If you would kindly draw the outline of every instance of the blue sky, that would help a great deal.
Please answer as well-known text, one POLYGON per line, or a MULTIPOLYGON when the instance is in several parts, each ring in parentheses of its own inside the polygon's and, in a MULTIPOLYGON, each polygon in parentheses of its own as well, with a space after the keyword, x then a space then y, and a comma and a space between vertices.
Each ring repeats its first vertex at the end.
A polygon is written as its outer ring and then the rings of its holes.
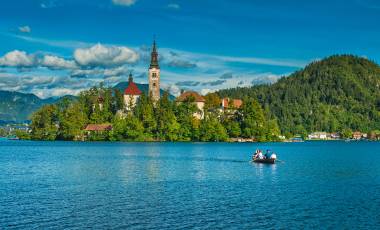
POLYGON ((375 0, 342 0, 330 1, 326 0, 312 1, 290 0, 285 1, 275 0, 262 1, 250 0, 81 0, 10 0, 1 2, 0 13, 0 89, 34 93, 40 97, 61 96, 67 94, 75 94, 103 81, 111 86, 121 81, 126 81, 128 73, 132 70, 136 82, 146 83, 149 52, 154 34, 157 38, 162 74, 162 87, 170 89, 175 95, 181 88, 194 89, 203 93, 225 88, 272 82, 301 68, 311 61, 320 59, 333 54, 353 54, 366 57, 380 63, 380 2, 375 0))

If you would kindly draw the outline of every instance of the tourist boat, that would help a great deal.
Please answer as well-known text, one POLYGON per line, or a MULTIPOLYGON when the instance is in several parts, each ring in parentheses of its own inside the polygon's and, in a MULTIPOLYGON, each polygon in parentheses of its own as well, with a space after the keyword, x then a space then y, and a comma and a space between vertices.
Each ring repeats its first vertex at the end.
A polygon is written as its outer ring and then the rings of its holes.
POLYGON ((275 164, 276 159, 253 159, 253 162, 258 163, 271 164, 275 164))

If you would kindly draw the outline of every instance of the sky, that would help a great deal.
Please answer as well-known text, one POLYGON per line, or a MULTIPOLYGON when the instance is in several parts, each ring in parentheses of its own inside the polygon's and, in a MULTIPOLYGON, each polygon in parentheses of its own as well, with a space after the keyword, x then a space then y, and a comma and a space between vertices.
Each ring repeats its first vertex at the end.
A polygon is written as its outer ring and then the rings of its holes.
POLYGON ((103 81, 106 86, 113 86, 119 82, 127 81, 129 72, 133 73, 135 82, 147 84, 147 75, 151 45, 155 36, 157 41, 161 70, 161 87, 169 90, 177 96, 181 89, 198 91, 203 94, 224 88, 239 87, 271 83, 304 67, 309 63, 336 54, 354 54, 380 63, 380 0, 320 0, 316 1, 294 0, 97 0, 3 0, 0 5, 0 90, 4 90, 33 93, 42 98, 74 95, 103 81))

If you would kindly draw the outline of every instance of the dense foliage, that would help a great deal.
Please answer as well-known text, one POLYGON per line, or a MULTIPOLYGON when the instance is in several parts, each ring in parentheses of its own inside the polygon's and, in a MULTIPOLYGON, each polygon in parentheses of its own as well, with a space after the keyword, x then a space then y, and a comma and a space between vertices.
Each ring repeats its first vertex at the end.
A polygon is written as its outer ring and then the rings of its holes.
POLYGON ((39 140, 81 140, 85 139, 92 140, 131 141, 227 141, 231 137, 242 137, 255 139, 259 141, 268 141, 277 140, 280 133, 276 119, 270 119, 270 114, 265 112, 257 101, 253 99, 247 100, 241 109, 231 109, 224 111, 220 109, 220 99, 217 94, 210 94, 206 96, 206 109, 204 119, 200 120, 194 117, 194 113, 198 110, 194 102, 194 98, 189 98, 181 103, 171 100, 169 93, 164 93, 160 100, 155 103, 148 97, 143 94, 132 111, 126 111, 123 102, 123 96, 119 90, 100 86, 81 93, 76 100, 65 100, 53 105, 46 105, 32 115, 31 138, 39 140), (112 124, 112 131, 90 132, 83 131, 87 124, 112 124))
POLYGON ((315 131, 341 132, 348 137, 352 130, 366 132, 380 129, 380 67, 376 64, 366 59, 348 55, 343 55, 339 56, 333 56, 323 60, 312 63, 302 70, 281 79, 277 83, 270 85, 263 85, 246 88, 237 88, 218 91, 219 96, 223 97, 242 98, 257 98, 262 106, 270 115, 273 119, 277 119, 282 132, 286 134, 304 134, 315 131))

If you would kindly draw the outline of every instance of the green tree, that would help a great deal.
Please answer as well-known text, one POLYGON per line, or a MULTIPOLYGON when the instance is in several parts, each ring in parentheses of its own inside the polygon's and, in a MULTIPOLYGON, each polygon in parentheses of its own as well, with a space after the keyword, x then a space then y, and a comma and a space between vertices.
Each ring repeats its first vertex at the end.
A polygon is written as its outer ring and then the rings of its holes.
POLYGON ((180 125, 177 121, 177 119, 174 112, 174 103, 173 103, 169 100, 169 96, 168 92, 165 92, 159 102, 159 106, 157 110, 156 116, 157 118, 157 135, 158 139, 163 140, 175 141, 178 139, 179 135, 180 125))
POLYGON ((150 139, 154 137, 156 133, 157 125, 157 123, 155 117, 154 109, 154 105, 151 99, 151 97, 146 97, 143 93, 140 97, 140 99, 135 108, 135 114, 137 117, 142 123, 144 127, 145 136, 150 139))
POLYGON ((252 99, 251 99, 244 102, 242 108, 242 132, 244 137, 257 139, 259 141, 265 141, 266 137, 265 133, 266 125, 265 118, 263 110, 260 105, 256 100, 252 99))
POLYGON ((203 141, 226 141, 228 138, 227 132, 223 125, 219 122, 217 118, 212 116, 208 116, 203 120, 201 121, 200 130, 200 140, 203 141))
POLYGON ((57 106, 55 105, 46 105, 33 114, 32 119, 31 127, 32 131, 32 138, 38 140, 55 140, 57 136, 59 124, 58 123, 58 113, 57 106))
POLYGON ((341 133, 342 137, 345 138, 352 138, 353 132, 351 129, 346 129, 348 128, 344 129, 343 129, 341 133))
POLYGON ((74 102, 69 105, 64 111, 60 112, 59 121, 60 126, 59 127, 59 136, 61 139, 68 140, 81 140, 83 136, 83 130, 87 123, 88 122, 86 114, 82 104, 79 102, 74 102))
POLYGON ((142 123, 135 117, 131 115, 129 115, 125 118, 115 117, 114 121, 113 122, 113 130, 111 133, 111 140, 116 140, 120 141, 124 140, 131 141, 141 141, 145 139, 144 134, 144 128, 142 123))

